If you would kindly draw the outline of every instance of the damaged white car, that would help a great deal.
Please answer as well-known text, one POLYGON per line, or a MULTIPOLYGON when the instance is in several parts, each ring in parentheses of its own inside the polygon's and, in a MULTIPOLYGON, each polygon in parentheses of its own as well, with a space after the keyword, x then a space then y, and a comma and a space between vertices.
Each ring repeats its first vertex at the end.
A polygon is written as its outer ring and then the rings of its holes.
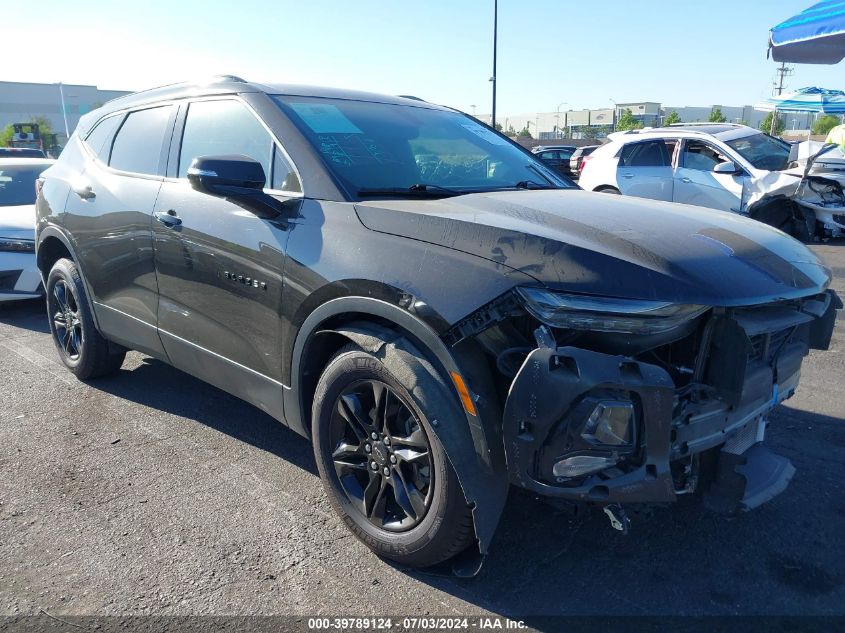
POLYGON ((827 146, 809 141, 794 146, 745 125, 696 123, 612 134, 608 143, 595 151, 583 170, 579 185, 588 190, 678 202, 739 213, 772 225, 804 241, 845 236, 845 156, 838 146, 827 146))

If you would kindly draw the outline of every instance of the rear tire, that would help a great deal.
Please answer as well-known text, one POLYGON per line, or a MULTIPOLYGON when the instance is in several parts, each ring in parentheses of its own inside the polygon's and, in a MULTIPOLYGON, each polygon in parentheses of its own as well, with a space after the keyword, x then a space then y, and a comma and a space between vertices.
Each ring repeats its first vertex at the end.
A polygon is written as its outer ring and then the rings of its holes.
POLYGON ((595 192, 616 195, 621 195, 620 191, 614 187, 610 186, 604 186, 596 189, 595 192))
POLYGON ((389 343, 378 356, 351 345, 343 348, 329 362, 318 382, 313 404, 312 435, 317 466, 332 506, 354 535, 378 555, 412 567, 426 567, 440 563, 463 551, 474 539, 472 516, 455 473, 429 421, 435 418, 446 424, 448 408, 443 403, 442 380, 432 366, 417 357, 409 364, 399 359, 397 349, 389 343), (406 388, 408 366, 414 374, 412 391, 406 388))
POLYGON ((48 275, 46 289, 46 302, 51 333, 61 360, 69 370, 81 380, 99 377, 117 371, 123 363, 126 351, 121 348, 115 350, 97 329, 89 307, 84 285, 76 265, 72 260, 63 257, 55 263, 48 275))

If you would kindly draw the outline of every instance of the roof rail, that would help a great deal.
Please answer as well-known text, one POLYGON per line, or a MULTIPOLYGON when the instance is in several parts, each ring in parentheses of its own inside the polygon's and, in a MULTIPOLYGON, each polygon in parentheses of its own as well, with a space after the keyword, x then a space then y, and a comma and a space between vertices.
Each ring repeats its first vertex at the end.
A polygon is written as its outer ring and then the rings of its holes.
POLYGON ((423 99, 412 95, 397 95, 398 97, 422 102, 427 102, 423 99))
POLYGON ((672 123, 664 127, 680 127, 703 126, 722 126, 741 127, 745 127, 744 125, 736 123, 726 122, 680 122, 678 123, 672 123))

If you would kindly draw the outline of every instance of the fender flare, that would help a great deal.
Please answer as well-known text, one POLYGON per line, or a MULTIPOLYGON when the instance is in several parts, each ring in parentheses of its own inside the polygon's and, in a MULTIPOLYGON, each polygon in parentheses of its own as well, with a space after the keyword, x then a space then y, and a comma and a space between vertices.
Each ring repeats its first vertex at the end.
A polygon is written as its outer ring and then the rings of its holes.
MULTIPOLYGON (((434 429, 451 462, 468 502, 473 506, 474 527, 481 554, 487 553, 507 498, 509 479, 503 456, 504 447, 499 436, 484 431, 492 425, 501 427, 501 417, 483 423, 479 415, 471 415, 460 406, 456 389, 448 377, 451 372, 466 375, 433 329, 403 309, 381 300, 362 297, 342 297, 325 302, 310 314, 300 329, 295 342, 292 361, 291 388, 285 391, 285 418, 292 429, 306 436, 310 435, 303 413, 303 396, 301 388, 302 362, 308 352, 308 345, 317 337, 329 333, 342 336, 372 353, 378 353, 385 344, 393 344, 413 358, 421 358, 431 361, 447 374, 442 377, 454 396, 457 424, 440 423, 434 429), (358 320, 336 328, 321 327, 331 317, 350 313, 380 317, 397 325, 404 332, 397 332, 377 323, 358 320)), ((477 406, 477 414, 489 411, 489 407, 477 406)))
POLYGON ((36 264, 42 276, 42 280, 46 291, 47 279, 49 272, 41 269, 42 262, 40 254, 41 252, 41 246, 46 239, 51 238, 58 239, 64 246, 70 255, 78 271, 85 289, 86 301, 88 304, 89 312, 92 316, 96 328, 99 330, 100 326, 96 312, 94 308, 91 289, 88 283, 87 278, 83 271, 81 263, 70 240, 64 232, 54 225, 49 225, 38 232, 36 243, 36 264))

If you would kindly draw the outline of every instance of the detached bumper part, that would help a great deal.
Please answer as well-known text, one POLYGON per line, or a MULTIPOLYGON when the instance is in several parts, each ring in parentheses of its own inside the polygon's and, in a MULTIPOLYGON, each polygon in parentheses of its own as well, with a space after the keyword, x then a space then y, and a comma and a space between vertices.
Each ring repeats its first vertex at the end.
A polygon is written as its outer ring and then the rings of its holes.
POLYGON ((738 455, 724 450, 720 452, 717 464, 715 480, 703 498, 704 505, 709 509, 722 514, 733 514, 754 509, 784 491, 793 477, 796 470, 789 460, 772 452, 761 443, 757 443, 742 454, 738 455))

